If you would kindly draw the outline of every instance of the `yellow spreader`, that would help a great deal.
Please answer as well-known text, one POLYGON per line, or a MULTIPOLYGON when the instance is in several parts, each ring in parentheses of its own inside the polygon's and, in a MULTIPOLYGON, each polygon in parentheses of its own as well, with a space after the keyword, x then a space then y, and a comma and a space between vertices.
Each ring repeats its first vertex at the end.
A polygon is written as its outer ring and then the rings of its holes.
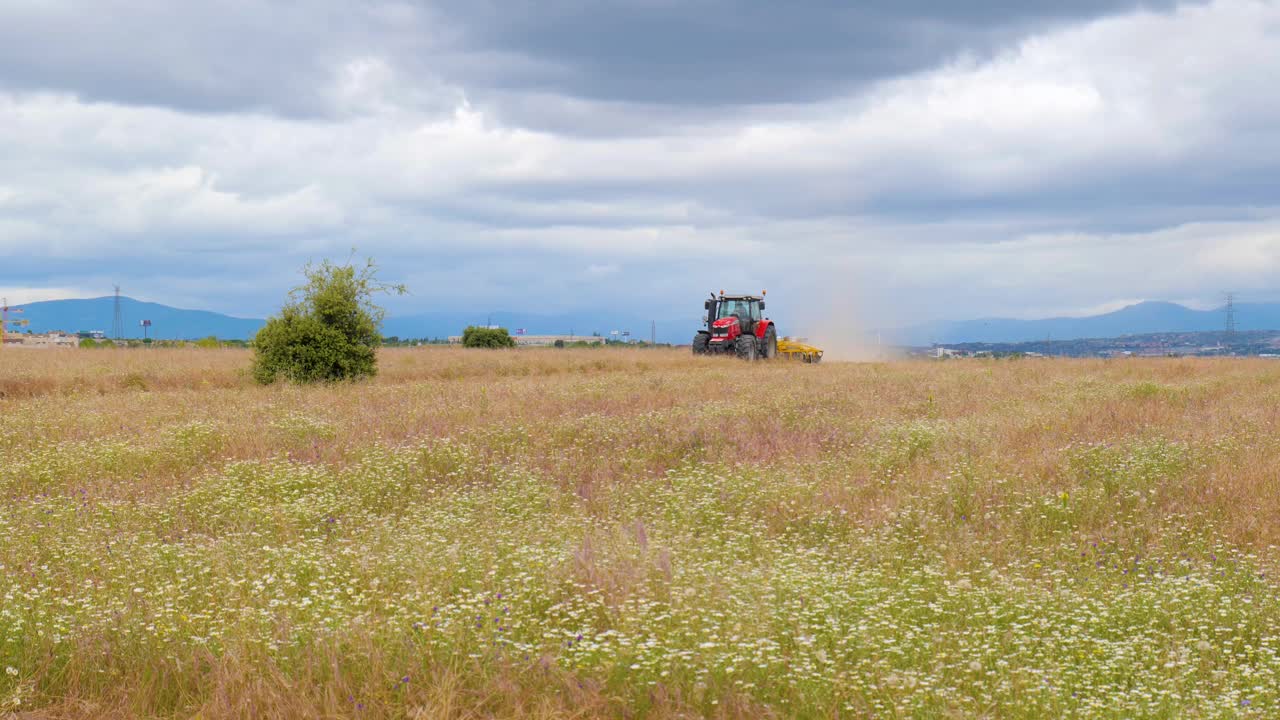
POLYGON ((783 358, 802 361, 806 363, 817 363, 821 361, 823 353, 821 349, 789 337, 785 337, 778 340, 777 347, 778 355, 783 358))

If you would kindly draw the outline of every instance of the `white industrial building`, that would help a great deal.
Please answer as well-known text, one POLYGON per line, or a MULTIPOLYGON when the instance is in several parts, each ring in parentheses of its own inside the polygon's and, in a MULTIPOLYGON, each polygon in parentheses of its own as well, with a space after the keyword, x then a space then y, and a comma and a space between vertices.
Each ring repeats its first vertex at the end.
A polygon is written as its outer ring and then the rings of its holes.
POLYGON ((56 348, 74 349, 79 347, 79 335, 57 331, 46 333, 6 333, 4 340, 5 347, 37 348, 37 349, 56 348))
MULTIPOLYGON (((590 344, 603 344, 605 338, 598 336, 560 335, 522 335, 517 334, 510 336, 516 341, 517 346, 544 347, 554 346, 557 341, 562 341, 566 345, 579 342, 584 342, 590 344)), ((462 336, 450 336, 448 340, 450 344, 462 344, 462 336)))

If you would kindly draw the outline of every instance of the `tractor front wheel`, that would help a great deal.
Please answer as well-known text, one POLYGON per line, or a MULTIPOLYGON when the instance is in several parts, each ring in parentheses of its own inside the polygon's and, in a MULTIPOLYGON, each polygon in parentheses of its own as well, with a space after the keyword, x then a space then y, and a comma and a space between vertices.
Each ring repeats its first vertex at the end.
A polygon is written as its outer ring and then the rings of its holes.
POLYGON ((753 361, 758 358, 758 349, 755 337, 748 335, 740 335, 735 342, 735 350, 738 357, 744 360, 753 361))
POLYGON ((707 354, 709 351, 709 345, 710 335, 704 332, 699 332, 694 336, 692 343, 692 353, 695 355, 707 354))

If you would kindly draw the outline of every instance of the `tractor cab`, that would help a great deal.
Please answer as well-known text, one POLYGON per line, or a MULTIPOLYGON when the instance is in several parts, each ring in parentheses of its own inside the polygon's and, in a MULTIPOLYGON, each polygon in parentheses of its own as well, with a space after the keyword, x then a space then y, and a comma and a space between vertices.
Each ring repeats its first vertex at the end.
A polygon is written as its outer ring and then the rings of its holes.
POLYGON ((758 357, 771 358, 776 355, 777 341, 773 323, 764 315, 765 303, 763 295, 727 295, 722 291, 718 296, 713 293, 710 298, 704 301, 705 317, 705 329, 698 331, 693 340, 693 350, 695 354, 714 352, 731 352, 752 361, 758 357))
POLYGON ((744 295, 731 296, 722 295, 717 298, 713 297, 706 302, 708 328, 713 336, 727 334, 736 322, 740 332, 754 334, 755 325, 762 320, 765 303, 763 297, 744 295), (724 332, 717 333, 718 329, 724 332))

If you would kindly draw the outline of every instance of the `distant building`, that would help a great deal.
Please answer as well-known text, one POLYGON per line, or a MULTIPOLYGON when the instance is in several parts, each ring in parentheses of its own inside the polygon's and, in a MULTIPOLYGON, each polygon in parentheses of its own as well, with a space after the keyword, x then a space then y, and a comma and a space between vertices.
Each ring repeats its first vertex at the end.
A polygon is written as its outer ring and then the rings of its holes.
MULTIPOLYGON (((518 346, 543 347, 555 346, 556 341, 562 341, 566 345, 579 342, 584 342, 590 344, 603 344, 605 339, 599 336, 557 335, 512 335, 518 346)), ((462 344, 462 336, 450 336, 448 340, 449 344, 462 344)))
POLYGON ((604 344, 604 338, 597 336, 542 335, 517 335, 515 338, 518 346, 554 346, 557 340, 563 341, 564 345, 577 342, 585 342, 589 344, 604 344))
POLYGON ((73 349, 79 347, 79 335, 56 331, 46 333, 26 333, 18 335, 7 335, 5 339, 5 346, 42 349, 51 348, 60 348, 73 349), (12 338, 18 338, 20 342, 12 342, 12 338))

